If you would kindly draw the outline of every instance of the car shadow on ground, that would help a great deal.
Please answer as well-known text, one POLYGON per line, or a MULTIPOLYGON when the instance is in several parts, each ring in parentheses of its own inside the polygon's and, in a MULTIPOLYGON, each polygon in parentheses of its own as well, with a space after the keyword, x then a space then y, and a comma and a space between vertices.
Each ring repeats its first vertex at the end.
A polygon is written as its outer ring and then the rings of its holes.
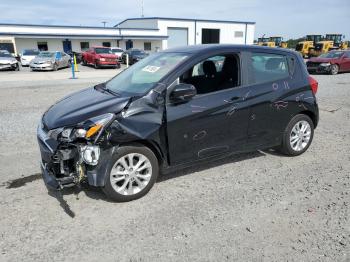
MULTIPOLYGON (((156 183, 161 183, 166 181, 170 179, 173 179, 212 168, 243 161, 263 156, 266 154, 260 151, 256 151, 249 153, 233 154, 219 158, 209 161, 208 160, 199 162, 194 165, 190 167, 178 169, 165 173, 161 173, 158 178, 156 183)), ((112 203, 114 202, 106 197, 100 188, 90 186, 86 183, 82 183, 81 185, 74 187, 58 191, 48 191, 49 195, 57 199, 64 212, 68 215, 73 218, 75 217, 75 213, 70 207, 68 203, 64 198, 65 195, 70 195, 74 194, 76 196, 76 200, 79 200, 79 195, 82 191, 86 196, 95 200, 101 200, 112 203)))

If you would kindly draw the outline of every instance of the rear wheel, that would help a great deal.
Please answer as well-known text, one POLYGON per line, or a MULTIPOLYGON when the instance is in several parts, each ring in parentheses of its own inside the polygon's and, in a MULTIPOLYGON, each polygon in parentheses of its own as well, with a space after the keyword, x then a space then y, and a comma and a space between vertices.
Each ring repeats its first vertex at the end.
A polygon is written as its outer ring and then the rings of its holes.
POLYGON ((53 71, 57 71, 58 69, 58 68, 57 64, 54 64, 53 67, 53 71))
POLYGON ((280 151, 285 154, 291 156, 295 156, 299 155, 303 153, 307 150, 311 143, 313 138, 314 130, 314 126, 312 120, 308 116, 303 114, 299 114, 292 118, 287 126, 283 136, 282 147, 281 145, 280 151))
POLYGON ((331 75, 335 75, 338 74, 339 70, 339 66, 337 64, 333 64, 332 66, 331 64, 330 73, 331 75))
POLYGON ((149 191, 153 186, 158 176, 159 171, 158 160, 152 151, 148 147, 133 145, 131 146, 125 146, 118 149, 116 153, 112 156, 108 170, 108 173, 103 190, 106 195, 113 200, 119 202, 124 202, 134 200, 140 198, 149 192, 149 191))
POLYGON ((85 67, 87 64, 87 63, 85 59, 83 57, 82 59, 82 63, 85 67))

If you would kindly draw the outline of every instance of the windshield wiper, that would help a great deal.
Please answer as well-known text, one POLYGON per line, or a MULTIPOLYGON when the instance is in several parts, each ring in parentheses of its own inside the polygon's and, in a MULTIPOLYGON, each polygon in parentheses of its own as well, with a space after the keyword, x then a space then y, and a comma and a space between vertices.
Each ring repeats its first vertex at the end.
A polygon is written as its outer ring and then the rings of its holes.
POLYGON ((102 91, 107 92, 115 96, 121 96, 120 94, 108 88, 107 88, 105 83, 100 83, 102 84, 95 85, 94 88, 96 90, 104 90, 102 91))

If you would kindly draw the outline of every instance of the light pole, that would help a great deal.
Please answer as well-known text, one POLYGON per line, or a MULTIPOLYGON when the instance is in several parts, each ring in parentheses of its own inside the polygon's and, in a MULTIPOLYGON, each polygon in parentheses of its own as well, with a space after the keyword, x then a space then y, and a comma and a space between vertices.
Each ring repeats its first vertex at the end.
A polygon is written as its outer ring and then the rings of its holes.
POLYGON ((108 22, 105 21, 100 22, 103 23, 104 27, 106 27, 106 23, 108 22))

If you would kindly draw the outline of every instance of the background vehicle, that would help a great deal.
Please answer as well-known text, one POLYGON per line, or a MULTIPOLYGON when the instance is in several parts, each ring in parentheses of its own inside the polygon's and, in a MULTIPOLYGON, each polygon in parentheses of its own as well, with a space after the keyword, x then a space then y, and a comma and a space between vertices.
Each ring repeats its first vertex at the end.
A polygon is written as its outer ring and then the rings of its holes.
POLYGON ((113 52, 117 57, 118 61, 121 61, 121 57, 124 51, 124 50, 118 47, 111 47, 112 54, 113 52))
POLYGON ((332 50, 336 50, 341 49, 339 50, 344 50, 348 49, 348 42, 341 40, 345 37, 341 34, 326 34, 325 40, 333 41, 333 46, 332 50))
POLYGON ((73 51, 67 53, 71 58, 74 57, 74 54, 76 58, 76 62, 77 64, 81 63, 82 59, 82 53, 77 52, 73 51))
POLYGON ((322 35, 307 35, 304 41, 299 42, 296 46, 296 51, 298 51, 305 59, 305 57, 309 57, 314 50, 316 43, 317 43, 322 40, 322 35))
POLYGON ((274 47, 287 48, 288 46, 287 42, 283 41, 283 38, 280 36, 274 36, 269 38, 268 42, 265 42, 263 45, 263 46, 274 47))
POLYGON ((267 37, 260 37, 262 38, 258 38, 257 46, 258 45, 259 46, 263 46, 264 43, 269 41, 269 38, 267 37))
POLYGON ((39 50, 33 49, 24 49, 20 55, 20 61, 22 66, 29 66, 30 62, 39 54, 39 50))
POLYGON ((108 67, 120 68, 120 64, 117 60, 117 56, 113 53, 109 47, 96 46, 91 48, 85 52, 82 53, 82 61, 83 65, 88 65, 86 64, 94 65, 95 68, 108 67))
POLYGON ((67 54, 63 52, 57 51, 56 52, 42 51, 30 62, 30 67, 32 71, 43 70, 48 70, 57 71, 58 69, 71 66, 71 57, 67 54))
POLYGON ((339 72, 350 72, 350 51, 335 50, 333 51, 328 52, 330 53, 322 54, 318 57, 314 57, 308 60, 307 64, 307 68, 310 73, 328 73, 334 75, 338 73, 339 72))
POLYGON ((150 55, 105 83, 77 92, 53 105, 46 111, 38 128, 38 138, 42 161, 42 171, 45 182, 49 187, 57 188, 75 185, 86 179, 90 185, 101 187, 110 198, 117 201, 130 201, 141 197, 149 191, 155 182, 160 170, 189 166, 194 164, 237 152, 248 151, 278 147, 283 153, 292 156, 300 155, 308 149, 313 138, 313 132, 318 123, 318 107, 315 95, 319 85, 307 72, 302 58, 296 52, 283 49, 228 45, 197 45, 183 48, 171 49, 150 55), (240 56, 243 51, 246 55, 240 56))
POLYGON ((18 62, 15 57, 6 50, 0 50, 0 70, 7 69, 16 70, 14 71, 19 71, 19 66, 18 62))
POLYGON ((145 52, 141 50, 137 49, 130 49, 126 51, 122 54, 122 61, 125 65, 126 63, 126 55, 128 55, 129 59, 129 64, 131 65, 141 60, 147 56, 149 55, 145 52))

